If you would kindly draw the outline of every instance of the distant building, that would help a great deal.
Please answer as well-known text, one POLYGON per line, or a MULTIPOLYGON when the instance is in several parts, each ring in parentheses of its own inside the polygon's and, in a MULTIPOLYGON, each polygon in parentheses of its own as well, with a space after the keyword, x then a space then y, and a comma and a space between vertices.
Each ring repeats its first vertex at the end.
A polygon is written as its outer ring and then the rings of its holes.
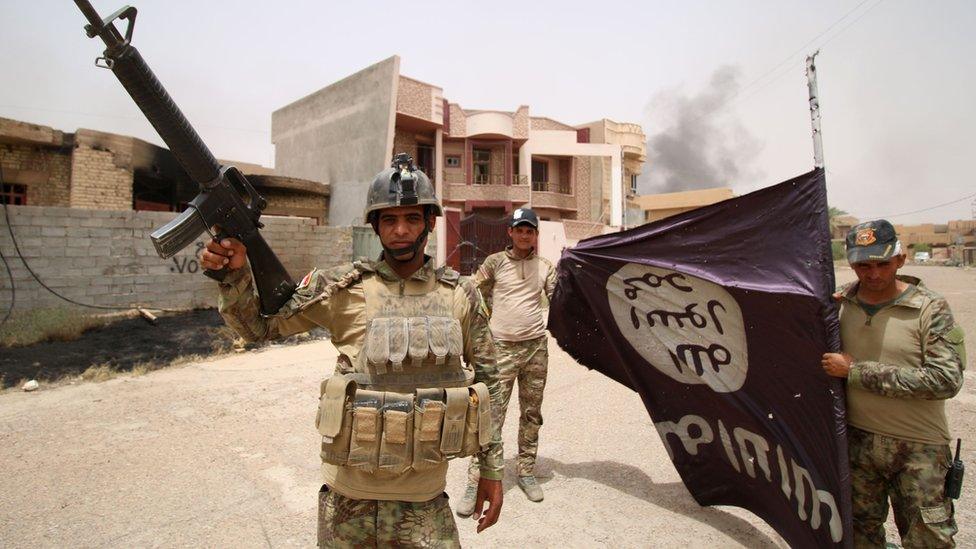
POLYGON ((834 217, 831 221, 831 238, 837 240, 844 240, 852 227, 858 224, 859 220, 855 217, 848 215, 841 215, 834 217))
MULTIPOLYGON (((15 205, 52 206, 105 210, 126 210, 181 211, 198 192, 198 185, 188 177, 169 150, 133 137, 86 129, 68 133, 48 127, 0 117, 0 163, 3 185, 0 189, 0 201, 15 205)), ((238 167, 268 202, 265 214, 315 218, 320 225, 328 222, 329 185, 323 183, 278 175, 270 168, 239 162, 226 162, 238 167)))
POLYGON ((644 223, 660 220, 681 213, 732 198, 734 194, 730 188, 722 187, 667 193, 637 196, 631 199, 642 211, 644 215, 643 219, 644 223))
POLYGON ((915 248, 921 244, 931 247, 931 258, 935 260, 952 260, 967 264, 975 263, 974 252, 976 248, 976 220, 955 220, 942 224, 894 225, 897 234, 910 258, 914 256, 915 248))

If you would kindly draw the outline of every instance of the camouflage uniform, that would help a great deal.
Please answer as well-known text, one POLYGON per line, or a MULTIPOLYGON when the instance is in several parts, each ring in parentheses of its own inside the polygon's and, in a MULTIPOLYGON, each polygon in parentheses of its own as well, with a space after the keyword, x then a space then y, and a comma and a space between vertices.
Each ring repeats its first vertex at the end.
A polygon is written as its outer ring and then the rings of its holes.
POLYGON ((905 547, 954 547, 953 536, 957 531, 952 501, 943 497, 945 479, 951 458, 949 446, 924 444, 881 435, 849 427, 848 438, 850 461, 852 473, 852 497, 855 520, 854 542, 856 547, 884 547, 886 542, 884 525, 888 514, 890 492, 896 525, 905 547))
POLYGON ((354 499, 343 496, 323 486, 319 494, 319 510, 318 533, 319 547, 408 547, 459 548, 458 531, 445 494, 430 501, 417 503, 354 499))
POLYGON ((957 393, 961 387, 965 363, 962 333, 956 324, 945 299, 927 288, 916 278, 899 276, 900 280, 916 286, 897 300, 883 307, 872 316, 857 301, 857 282, 842 288, 841 328, 843 350, 855 357, 848 378, 849 448, 854 519, 854 543, 856 547, 884 547, 886 542, 884 526, 887 517, 889 493, 899 534, 905 547, 954 547, 953 535, 957 532, 952 501, 944 497, 944 484, 951 457, 944 401, 957 393), (877 338, 877 353, 866 352, 864 339, 877 338), (901 360, 910 351, 914 354, 914 360, 901 360))
MULTIPOLYGON (((336 373, 352 373, 356 359, 364 345, 366 304, 365 284, 377 282, 399 295, 424 297, 416 291, 439 284, 453 288, 453 315, 461 323, 464 360, 474 368, 474 380, 488 385, 492 409, 500 403, 502 396, 485 307, 479 293, 470 280, 462 279, 449 268, 434 269, 429 260, 407 280, 402 279, 382 260, 345 265, 326 271, 315 269, 304 278, 292 298, 273 316, 261 317, 249 267, 231 272, 220 285, 219 309, 226 322, 248 341, 275 339, 321 326, 329 330, 332 342, 339 352, 336 373)), ((425 501, 394 501, 390 499, 356 499, 338 493, 335 485, 321 492, 319 500, 319 544, 333 546, 392 545, 418 547, 458 547, 457 532, 443 493, 447 467, 445 462, 443 467, 424 474, 436 492, 425 501)), ((480 474, 491 479, 501 479, 503 470, 501 439, 498 429, 493 426, 490 446, 477 457, 481 463, 480 474)), ((344 467, 331 466, 333 471, 346 472, 344 467)), ((384 478, 375 478, 375 484, 382 487, 384 478)))
MULTIPOLYGON (((497 364, 501 383, 500 407, 492 407, 492 423, 500 431, 504 423, 509 401, 516 381, 519 387, 520 416, 519 421, 517 471, 519 476, 533 476, 538 449, 538 435, 543 422, 541 410, 548 369, 548 351, 543 318, 534 332, 542 331, 541 335, 522 340, 509 340, 507 335, 500 338, 496 323, 510 324, 512 312, 501 318, 496 311, 491 312, 497 364)), ((551 262, 532 253, 527 258, 518 258, 509 246, 505 251, 490 255, 479 268, 474 277, 475 282, 488 304, 495 305, 495 294, 506 285, 537 283, 538 287, 534 297, 537 301, 533 304, 540 310, 518 311, 527 314, 543 314, 542 309, 555 288, 556 280, 555 270, 551 262), (505 263, 518 262, 538 258, 538 271, 535 276, 512 280, 501 279, 497 276, 505 263)), ((473 459, 469 467, 469 483, 475 484, 479 477, 479 468, 473 459)))

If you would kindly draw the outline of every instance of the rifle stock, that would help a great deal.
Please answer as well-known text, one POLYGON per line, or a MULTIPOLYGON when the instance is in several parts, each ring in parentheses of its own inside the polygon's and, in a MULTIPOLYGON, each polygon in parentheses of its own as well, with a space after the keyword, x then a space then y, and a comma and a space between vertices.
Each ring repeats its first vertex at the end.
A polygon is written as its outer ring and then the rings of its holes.
MULTIPOLYGON (((151 237, 158 254, 165 259, 177 253, 213 227, 219 226, 223 236, 236 238, 247 246, 247 253, 258 292, 263 315, 274 314, 294 292, 295 284, 279 260, 257 230, 262 227, 259 218, 266 204, 265 200, 236 168, 221 166, 148 66, 131 42, 137 10, 128 5, 103 20, 87 0, 74 0, 89 22, 85 28, 89 37, 99 36, 106 46, 103 56, 96 59, 96 65, 112 71, 158 133, 187 173, 200 187, 201 192, 188 204, 188 208, 176 218, 152 233, 151 237), (114 26, 116 18, 128 21, 124 37, 114 26)), ((227 269, 204 272, 212 278, 222 281, 227 269)))

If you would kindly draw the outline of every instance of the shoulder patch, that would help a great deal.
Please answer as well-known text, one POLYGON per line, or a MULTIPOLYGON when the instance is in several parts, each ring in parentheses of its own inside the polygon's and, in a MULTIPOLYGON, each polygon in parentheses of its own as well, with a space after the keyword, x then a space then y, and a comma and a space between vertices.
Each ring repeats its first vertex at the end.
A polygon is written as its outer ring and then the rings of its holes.
POLYGON ((303 279, 303 285, 299 286, 292 298, 294 304, 292 308, 294 314, 303 311, 316 304, 332 296, 337 290, 346 288, 358 281, 364 273, 356 263, 340 265, 327 271, 315 269, 307 275, 308 282, 303 279))

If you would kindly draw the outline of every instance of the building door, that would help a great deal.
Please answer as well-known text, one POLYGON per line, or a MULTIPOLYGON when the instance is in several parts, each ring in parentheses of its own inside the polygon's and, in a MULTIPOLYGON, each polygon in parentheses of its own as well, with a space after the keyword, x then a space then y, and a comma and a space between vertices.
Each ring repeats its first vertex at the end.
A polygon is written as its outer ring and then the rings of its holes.
POLYGON ((417 144, 417 153, 416 166, 430 178, 432 183, 435 179, 434 149, 431 145, 417 144))

